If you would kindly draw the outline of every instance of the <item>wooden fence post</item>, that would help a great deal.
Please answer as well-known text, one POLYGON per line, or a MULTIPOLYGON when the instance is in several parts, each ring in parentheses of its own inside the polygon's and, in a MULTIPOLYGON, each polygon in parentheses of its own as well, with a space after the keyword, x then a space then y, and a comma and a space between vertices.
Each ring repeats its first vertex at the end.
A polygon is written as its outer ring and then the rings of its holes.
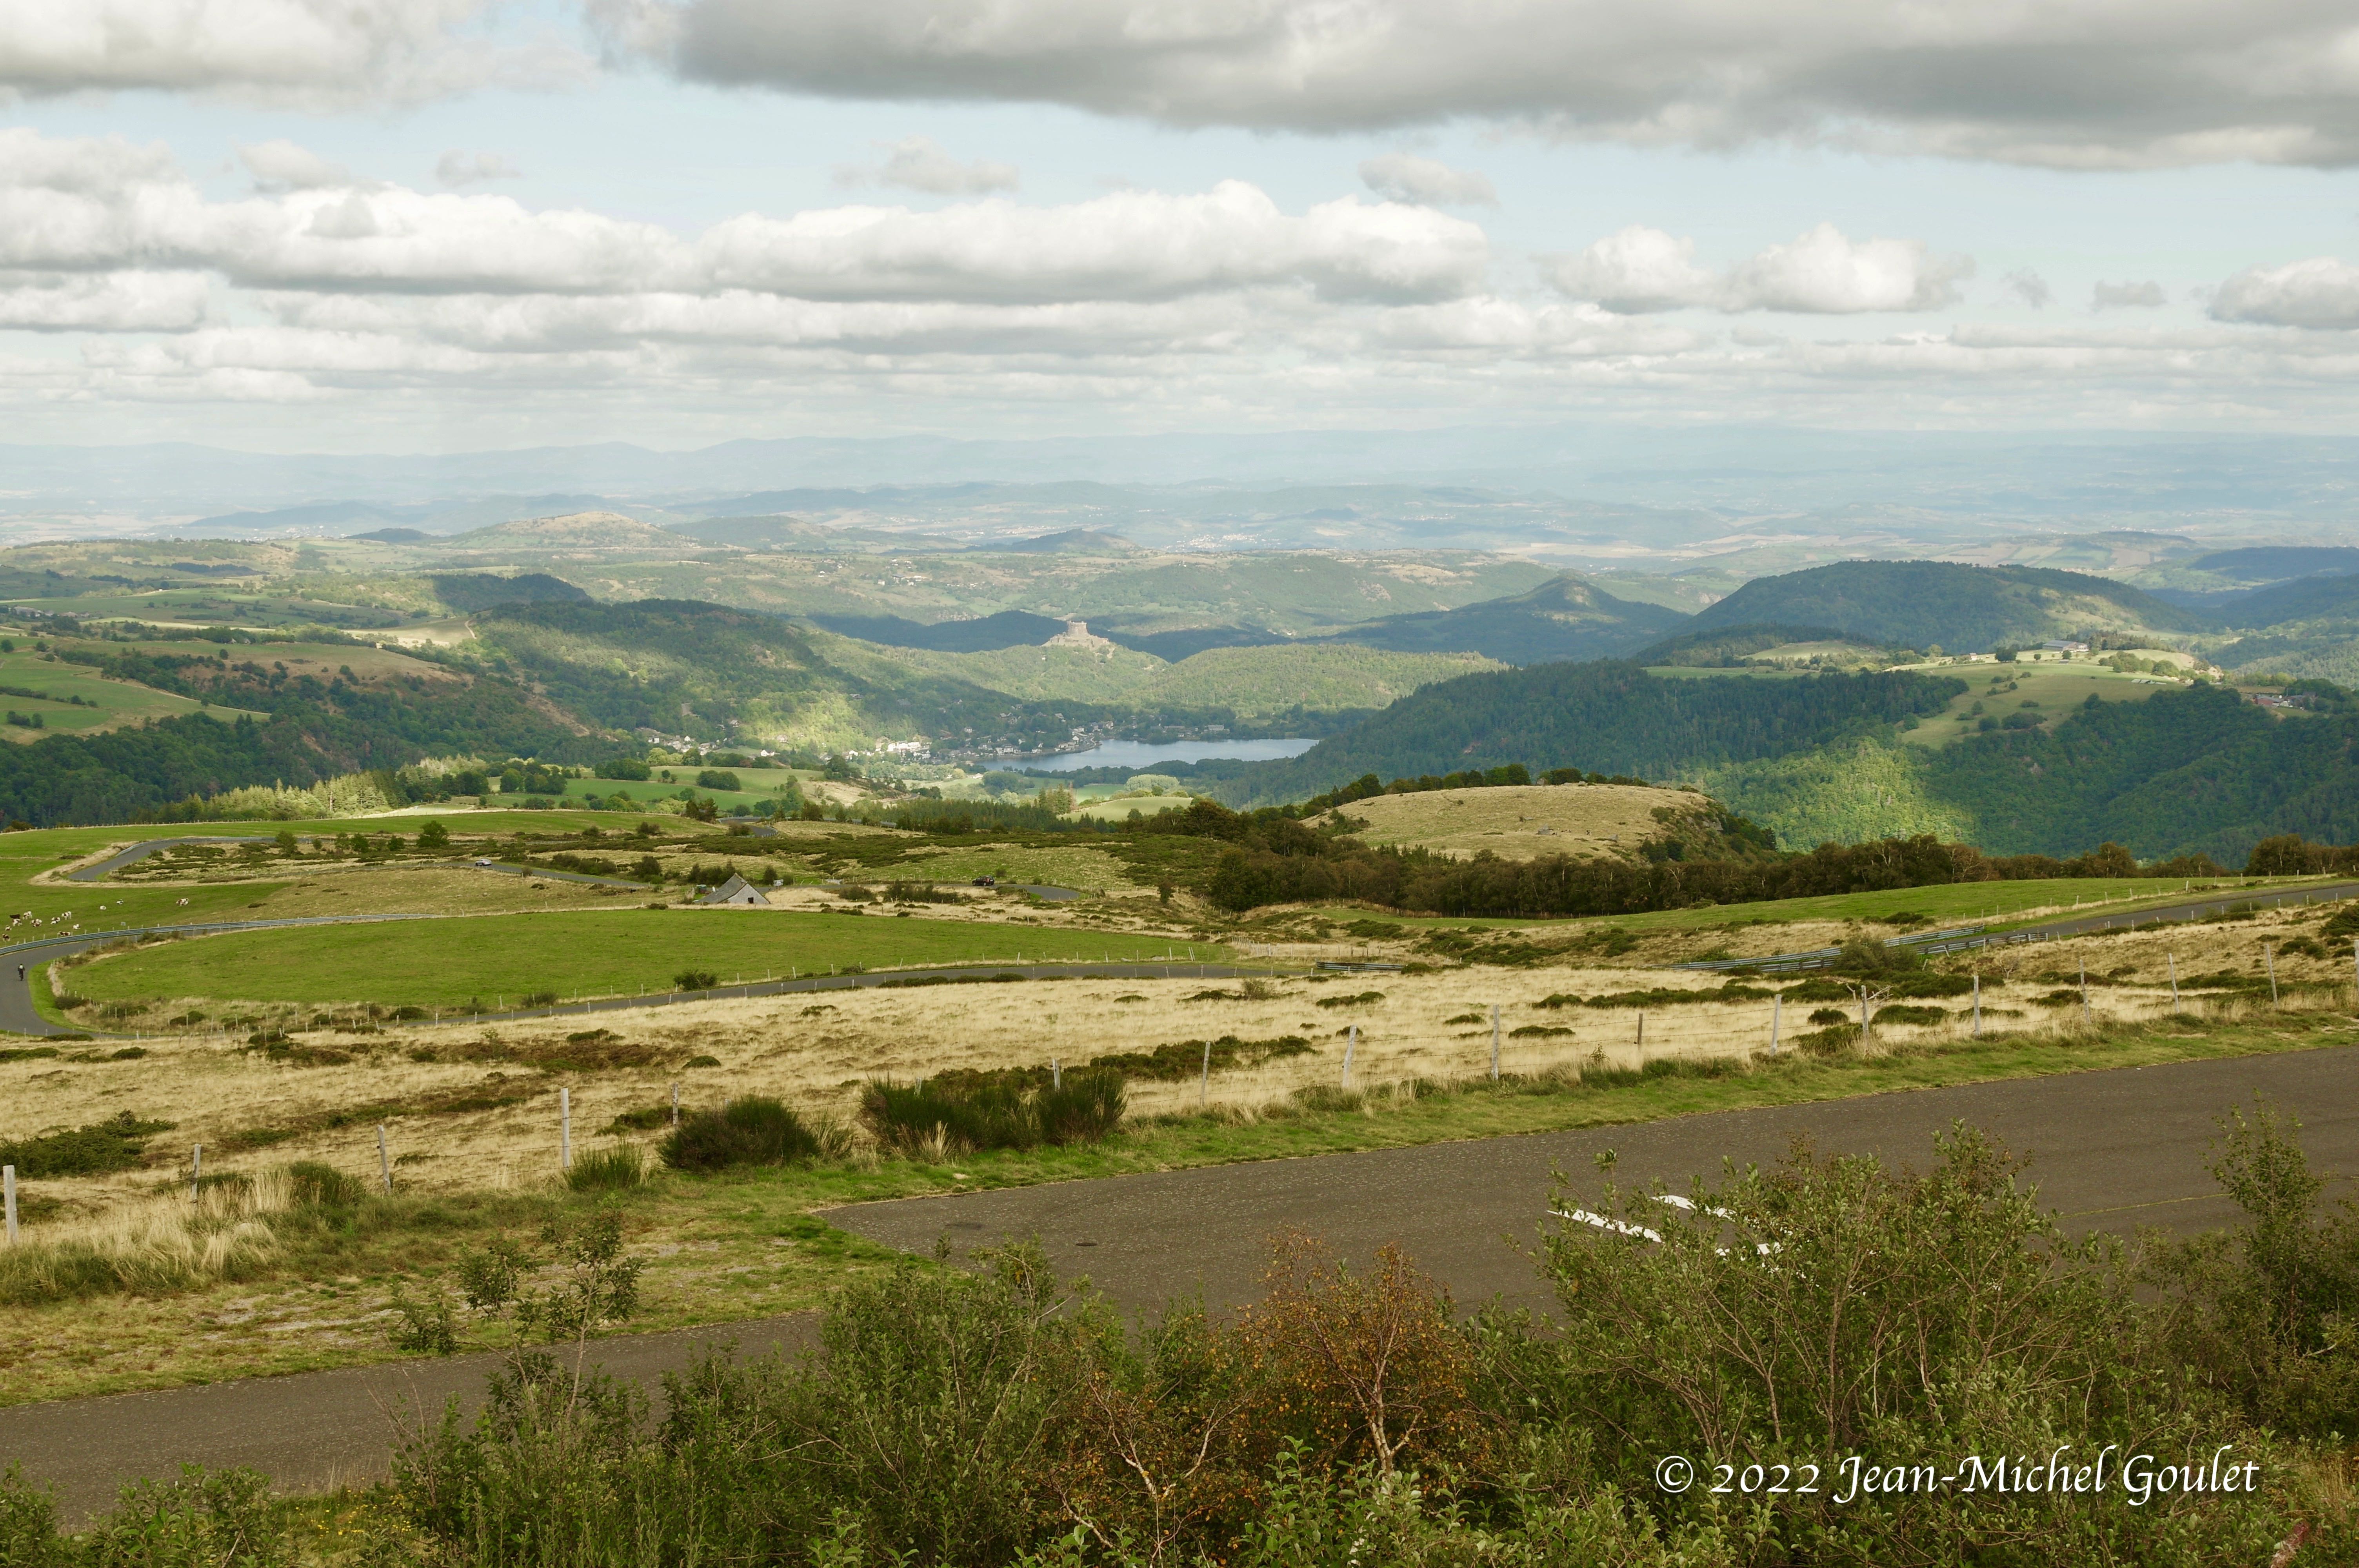
MULTIPOLYGON (((2180 998, 2175 961, 2175 952, 2167 953, 2174 1013, 2180 1010, 2180 998)), ((2359 963, 2359 942, 2354 942, 2354 961, 2359 963)))
POLYGON ((386 1124, 379 1123, 376 1129, 380 1162, 382 1186, 385 1194, 389 1196, 393 1191, 386 1124))
POLYGON ((1207 1108, 1209 1103, 1209 1069, 1212 1043, 1209 1039, 1204 1044, 1200 1080, 1200 1108, 1207 1108))
POLYGON ((570 1087, 560 1087, 560 1170, 571 1170, 571 1138, 570 1087))
POLYGON ((670 1086, 670 1125, 676 1129, 679 1122, 679 1100, 678 1081, 673 1081, 670 1086))
POLYGON ((2278 989, 2274 968, 2273 943, 2264 941, 2265 962, 2270 985, 2273 1010, 2278 1006, 2278 989))
POLYGON ((1346 1051, 1343 1057, 1342 1072, 1342 1087, 1347 1091, 1350 1087, 1353 1059, 1355 1051, 1358 1030, 1357 1023, 1349 1026, 1346 1051))
POLYGON ((1779 1054, 1782 1014, 1782 993, 1773 993, 1773 1014, 1769 1054, 1774 1057, 1779 1054))
POLYGON ((1500 1073, 1501 1035, 1500 1007, 1495 1001, 1492 1006, 1492 1017, 1490 1070, 1490 1079, 1495 1083, 1498 1081, 1500 1073))
POLYGON ((1973 976, 1973 1038, 1979 1040, 1982 1034, 1982 1007, 1980 977, 1977 969, 1973 976))

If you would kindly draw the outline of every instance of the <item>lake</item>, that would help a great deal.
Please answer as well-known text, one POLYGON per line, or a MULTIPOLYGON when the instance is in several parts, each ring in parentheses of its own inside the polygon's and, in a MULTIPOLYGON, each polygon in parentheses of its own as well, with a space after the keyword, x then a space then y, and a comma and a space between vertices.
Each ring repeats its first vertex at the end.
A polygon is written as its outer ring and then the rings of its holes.
POLYGON ((1278 760, 1299 755, 1317 743, 1315 738, 1278 738, 1273 739, 1189 741, 1157 745, 1128 741, 1105 742, 1089 750, 1015 764, 1042 771, 1066 771, 1099 767, 1121 767, 1136 772, 1151 771, 1156 763, 1215 759, 1251 761, 1278 760))

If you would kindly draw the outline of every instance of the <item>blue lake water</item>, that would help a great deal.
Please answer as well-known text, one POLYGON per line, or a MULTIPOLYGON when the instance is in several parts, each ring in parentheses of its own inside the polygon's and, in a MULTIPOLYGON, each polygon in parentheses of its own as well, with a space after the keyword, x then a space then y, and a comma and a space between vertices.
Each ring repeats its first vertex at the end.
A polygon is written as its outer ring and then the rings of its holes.
POLYGON ((1315 738, 1277 738, 1256 740, 1202 741, 1155 745, 1128 741, 1107 742, 1088 750, 1030 762, 1021 765, 1043 771, 1065 771, 1099 767, 1122 767, 1136 772, 1151 771, 1157 762, 1196 762, 1211 759, 1264 761, 1297 757, 1317 743, 1315 738))

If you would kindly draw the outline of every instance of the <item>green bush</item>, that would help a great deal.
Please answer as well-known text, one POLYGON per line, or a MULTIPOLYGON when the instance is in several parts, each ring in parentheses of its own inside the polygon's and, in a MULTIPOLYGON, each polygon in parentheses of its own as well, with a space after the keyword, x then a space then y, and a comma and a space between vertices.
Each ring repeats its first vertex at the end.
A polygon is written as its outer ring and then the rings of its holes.
POLYGON ((643 1184, 647 1176, 639 1149, 630 1145, 620 1145, 589 1152, 576 1159, 565 1173, 566 1186, 573 1192, 598 1192, 627 1190, 643 1184))
POLYGON ((699 773, 696 782, 698 787, 711 791, 737 792, 743 788, 735 773, 726 771, 707 769, 699 773))
POLYGON ((673 977, 675 989, 683 991, 704 990, 714 989, 719 983, 718 977, 714 972, 690 968, 679 972, 673 977))
POLYGON ((148 1136, 173 1129, 173 1122, 142 1120, 127 1110, 97 1124, 0 1144, 0 1164, 14 1164, 21 1179, 103 1174, 134 1168, 142 1162, 148 1136))
POLYGON ((658 1145, 658 1155, 664 1164, 679 1170, 713 1171, 737 1166, 806 1163, 840 1152, 828 1130, 807 1125, 794 1111, 774 1098, 749 1096, 733 1099, 717 1111, 709 1109, 685 1112, 680 1122, 658 1145))

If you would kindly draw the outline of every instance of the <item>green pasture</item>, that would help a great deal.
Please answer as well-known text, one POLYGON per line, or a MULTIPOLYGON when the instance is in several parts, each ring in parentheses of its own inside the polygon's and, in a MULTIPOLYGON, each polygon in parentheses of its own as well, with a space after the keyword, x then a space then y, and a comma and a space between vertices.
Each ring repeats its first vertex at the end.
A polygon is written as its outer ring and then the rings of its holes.
MULTIPOLYGON (((1417 928, 1525 928, 1602 921, 1633 930, 1702 930, 1745 923, 1779 924, 1810 921, 1876 921, 1900 913, 1925 916, 1932 926, 2010 924, 2036 911, 2097 909, 2122 913, 2185 897, 2186 890, 2177 879, 2098 879, 2033 880, 1962 883, 1606 916, 1587 916, 1546 920, 1504 917, 1410 916, 1342 908, 1319 909, 1309 913, 1337 923, 1373 919, 1417 928)), ((2321 878, 2254 879, 2229 878, 2191 884, 2195 890, 2294 886, 2321 878)))
POLYGON ((0 708, 42 717, 42 729, 11 725, 0 731, 8 739, 30 742, 50 733, 91 733, 151 719, 165 719, 204 710, 226 720, 234 718, 240 710, 219 707, 208 708, 201 702, 134 684, 106 679, 82 665, 49 659, 22 642, 14 652, 0 653, 0 684, 41 691, 44 698, 0 695, 0 708), (68 697, 81 697, 82 704, 68 702, 68 697))
POLYGON ((796 774, 787 770, 731 770, 748 788, 734 791, 705 789, 695 784, 698 768, 674 769, 675 782, 578 778, 566 781, 567 798, 593 795, 611 798, 620 794, 636 802, 679 801, 682 789, 691 789, 699 798, 712 798, 724 813, 739 803, 766 813, 796 774))
POLYGON ((230 625, 264 631, 314 625, 358 631, 389 629, 406 624, 406 617, 382 609, 276 593, 244 593, 210 587, 189 587, 130 593, 84 595, 14 600, 34 609, 91 620, 128 620, 194 625, 230 625))
POLYGON ((1976 732, 1982 717, 2002 720, 2017 712, 2029 713, 2049 727, 2082 706, 2092 694, 2105 701, 2142 701, 2161 691, 2180 689, 2176 684, 2152 676, 2126 674, 2101 665, 2076 661, 2068 663, 2048 661, 1929 667, 1924 674, 1956 676, 1970 687, 1940 712, 1921 718, 1919 728, 1900 733, 1906 743, 1937 749, 1976 732), (2001 676, 1998 685, 2005 689, 1994 695, 1993 676, 2001 676), (1972 711, 1980 703, 1982 714, 1972 711))
POLYGON ((1137 937, 867 913, 856 915, 754 910, 639 909, 285 928, 183 940, 92 963, 73 972, 76 992, 107 1000, 151 1001, 182 997, 323 1004, 367 1002, 440 1008, 516 1006, 527 994, 553 990, 565 1000, 665 993, 683 969, 712 971, 721 983, 843 969, 1068 961, 1147 961, 1174 951, 1208 962, 1227 959, 1226 949, 1137 937))
POLYGON ((951 849, 929 853, 921 845, 899 864, 870 870, 868 878, 962 881, 988 874, 1005 881, 1070 887, 1090 892, 1135 890, 1125 863, 1102 849, 1053 845, 1003 845, 951 849))
POLYGON ((1192 797, 1184 795, 1164 795, 1160 796, 1135 796, 1085 802, 1065 816, 1069 820, 1125 821, 1134 809, 1144 816, 1153 816, 1167 811, 1183 809, 1192 804, 1192 797))

